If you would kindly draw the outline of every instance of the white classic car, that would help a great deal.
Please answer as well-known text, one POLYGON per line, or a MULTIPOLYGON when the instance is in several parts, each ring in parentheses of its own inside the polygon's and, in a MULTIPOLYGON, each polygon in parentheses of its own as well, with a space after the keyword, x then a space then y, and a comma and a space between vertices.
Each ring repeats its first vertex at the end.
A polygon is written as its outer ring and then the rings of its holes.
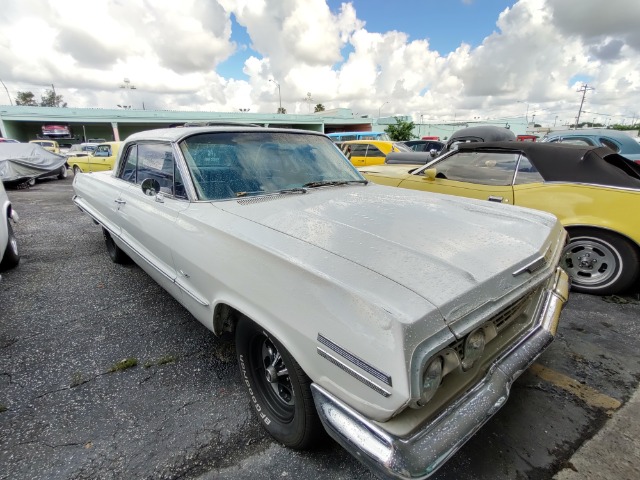
POLYGON ((116 264, 131 258, 214 333, 234 332, 240 373, 253 406, 266 430, 286 446, 306 449, 323 436, 323 428, 354 455, 380 474, 401 478, 425 478, 434 472, 505 403, 512 383, 552 341, 568 291, 568 277, 557 265, 566 237, 562 227, 553 215, 516 207, 375 185, 364 179, 326 136, 314 132, 244 126, 213 126, 146 131, 130 136, 123 144, 114 171, 78 175, 74 179, 74 203, 102 226, 108 253, 116 264))

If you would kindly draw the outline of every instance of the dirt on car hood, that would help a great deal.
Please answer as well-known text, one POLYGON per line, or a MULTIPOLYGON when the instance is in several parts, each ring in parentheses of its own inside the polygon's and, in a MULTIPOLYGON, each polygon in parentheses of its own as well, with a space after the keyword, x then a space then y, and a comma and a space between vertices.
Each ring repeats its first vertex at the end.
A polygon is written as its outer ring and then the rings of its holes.
POLYGON ((531 210, 456 197, 374 185, 311 190, 305 194, 292 194, 257 202, 226 202, 221 208, 356 263, 403 286, 424 298, 440 310, 445 319, 453 320, 481 305, 499 298, 528 280, 527 275, 514 275, 515 271, 546 252, 551 242, 557 240, 558 222, 552 215, 531 210))

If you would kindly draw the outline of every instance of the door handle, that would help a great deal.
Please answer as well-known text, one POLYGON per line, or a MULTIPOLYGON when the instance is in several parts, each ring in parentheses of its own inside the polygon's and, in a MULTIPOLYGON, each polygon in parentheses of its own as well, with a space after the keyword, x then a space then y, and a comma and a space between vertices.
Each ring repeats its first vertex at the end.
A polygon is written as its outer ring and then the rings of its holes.
POLYGON ((125 201, 121 199, 115 199, 114 202, 121 205, 126 204, 126 201, 125 201))
POLYGON ((502 198, 504 197, 494 196, 489 196, 488 199, 488 201, 500 203, 502 203, 504 199, 502 198))

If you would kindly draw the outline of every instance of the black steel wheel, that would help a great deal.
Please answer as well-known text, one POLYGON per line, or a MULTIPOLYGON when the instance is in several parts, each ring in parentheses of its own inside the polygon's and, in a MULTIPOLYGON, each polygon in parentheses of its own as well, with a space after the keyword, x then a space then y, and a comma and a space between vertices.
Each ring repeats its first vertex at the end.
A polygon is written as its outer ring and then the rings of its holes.
POLYGON ((127 254, 116 245, 113 239, 108 231, 104 228, 102 229, 108 254, 112 261, 117 264, 126 264, 130 262, 130 259, 127 254))
POLYGON ((324 436, 324 431, 317 414, 310 387, 311 381, 287 350, 271 335, 249 319, 244 318, 239 321, 236 330, 236 348, 242 381, 248 391, 252 406, 265 429, 277 440, 289 448, 304 449, 311 447, 324 436))
POLYGON ((7 245, 0 263, 0 272, 17 266, 20 260, 20 258, 17 241, 10 222, 11 221, 7 220, 8 238, 7 245))
POLYGON ((571 278, 573 290, 578 292, 605 295, 621 293, 630 288, 638 276, 640 268, 640 254, 637 246, 626 239, 612 232, 603 231, 587 228, 574 228, 569 230, 570 240, 564 249, 561 264, 571 278))

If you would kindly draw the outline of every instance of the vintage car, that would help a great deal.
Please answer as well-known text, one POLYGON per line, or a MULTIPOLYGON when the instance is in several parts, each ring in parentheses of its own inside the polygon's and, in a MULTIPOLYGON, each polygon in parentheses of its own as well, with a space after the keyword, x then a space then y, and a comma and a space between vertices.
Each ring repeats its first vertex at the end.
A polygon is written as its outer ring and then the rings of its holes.
POLYGON ((13 185, 25 184, 34 185, 37 179, 55 176, 60 179, 67 178, 67 172, 66 163, 64 157, 48 151, 36 144, 32 143, 0 143, 0 180, 6 184, 15 184, 13 185))
POLYGON ((640 271, 640 216, 631 213, 640 210, 640 168, 604 147, 581 147, 573 145, 525 142, 462 143, 458 149, 421 167, 395 166, 368 167, 359 170, 369 179, 379 184, 482 199, 492 202, 523 206, 547 211, 556 215, 568 231, 570 240, 563 252, 562 266, 570 275, 574 289, 581 292, 599 294, 610 294, 623 292, 634 284, 640 271))
POLYGON ((20 258, 17 240, 13 231, 12 222, 18 222, 18 214, 12 207, 2 183, 0 181, 0 272, 13 268, 18 265, 20 258))
POLYGON ((95 145, 94 150, 87 155, 67 158, 67 162, 69 166, 73 171, 75 176, 79 173, 85 173, 109 170, 112 170, 120 148, 121 142, 106 142, 101 144, 95 145))
POLYGON ((63 155, 68 158, 71 157, 80 157, 87 156, 91 153, 94 152, 98 144, 96 143, 87 142, 85 143, 75 144, 70 147, 63 155))
POLYGON ((607 147, 626 158, 636 163, 640 164, 640 145, 629 135, 620 131, 609 129, 581 129, 579 130, 567 130, 550 132, 543 138, 542 142, 557 143, 566 143, 584 146, 602 146, 607 147))
POLYGON ((53 140, 32 140, 28 142, 34 144, 41 146, 44 149, 48 151, 56 154, 60 154, 60 148, 59 143, 53 140))
POLYGON ((410 152, 411 150, 402 143, 398 142, 377 140, 353 140, 339 143, 342 151, 354 166, 361 166, 383 164, 387 155, 391 152, 410 152))
POLYGON ((382 163, 392 165, 423 165, 432 161, 439 156, 456 149, 458 145, 465 143, 470 143, 500 141, 516 141, 516 135, 509 128, 487 125, 485 126, 475 126, 462 128, 454 132, 443 147, 437 151, 431 150, 427 152, 390 152, 382 163))
POLYGON ((191 127, 147 131, 131 135, 123 144, 114 171, 75 176, 73 202, 102 227, 108 254, 116 264, 131 258, 213 333, 234 332, 241 379, 260 422, 275 439, 292 448, 308 448, 323 438, 323 427, 355 456, 380 474, 404 478, 423 478, 434 472, 504 404, 513 382, 552 341, 568 291, 568 277, 557 265, 567 236, 559 222, 549 213, 376 185, 363 178, 326 136, 308 131, 254 127, 191 127))

